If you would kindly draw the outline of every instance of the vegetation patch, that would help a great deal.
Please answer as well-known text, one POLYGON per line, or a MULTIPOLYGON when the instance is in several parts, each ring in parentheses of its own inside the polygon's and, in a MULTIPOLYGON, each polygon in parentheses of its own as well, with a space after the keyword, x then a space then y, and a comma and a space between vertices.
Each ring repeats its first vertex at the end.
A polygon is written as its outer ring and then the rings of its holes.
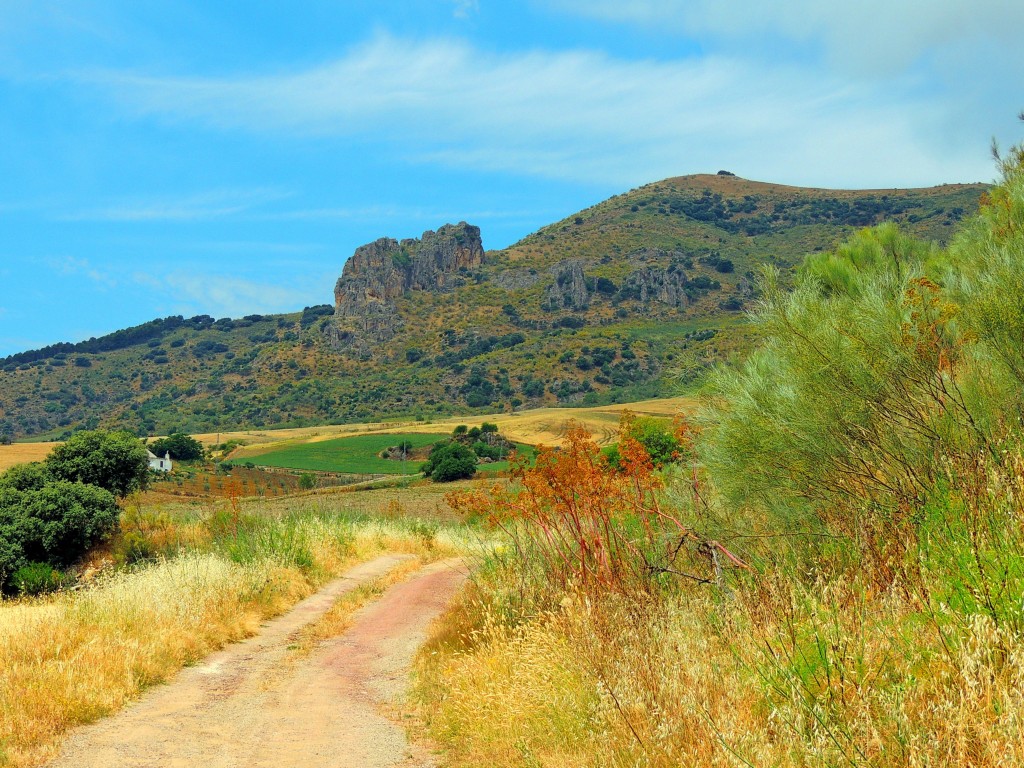
POLYGON ((414 450, 430 445, 443 436, 436 434, 409 433, 363 435, 306 443, 275 449, 251 459, 256 464, 267 466, 317 471, 368 474, 413 474, 419 471, 419 462, 403 462, 381 457, 381 453, 403 442, 408 442, 414 450))
MULTIPOLYGON (((480 556, 477 577, 464 599, 452 607, 422 655, 419 696, 430 732, 446 746, 450 765, 821 766, 1000 766, 1024 763, 1024 617, 1020 597, 1024 592, 1024 357, 1019 343, 1024 313, 1024 149, 1016 148, 1001 163, 1003 178, 945 250, 885 224, 859 233, 838 248, 808 257, 790 286, 780 270, 766 270, 756 322, 760 344, 744 363, 713 373, 699 420, 681 435, 683 465, 656 470, 642 439, 669 447, 660 435, 625 431, 616 465, 578 434, 559 453, 546 452, 508 488, 453 498, 456 506, 493 524, 505 541, 480 556)), ((756 198, 741 210, 712 195, 697 199, 650 198, 660 215, 707 220, 722 230, 783 227, 810 216, 862 222, 904 205, 884 198, 857 207, 825 200, 760 219, 756 198)))

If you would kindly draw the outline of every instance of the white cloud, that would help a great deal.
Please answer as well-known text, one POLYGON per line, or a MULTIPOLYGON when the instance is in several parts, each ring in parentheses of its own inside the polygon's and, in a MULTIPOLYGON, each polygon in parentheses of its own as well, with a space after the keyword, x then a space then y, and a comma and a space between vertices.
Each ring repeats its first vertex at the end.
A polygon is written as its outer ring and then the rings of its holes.
POLYGON ((43 260, 56 273, 63 276, 85 277, 105 288, 115 287, 118 283, 117 275, 103 270, 93 265, 88 259, 74 256, 63 256, 59 257, 50 257, 43 260))
POLYGON ((312 136, 382 142, 411 161, 628 186, 673 175, 726 168, 751 178, 827 186, 898 186, 990 177, 986 148, 991 129, 959 124, 961 107, 945 103, 909 76, 880 83, 854 82, 796 66, 774 66, 727 55, 669 61, 628 61, 588 51, 495 55, 452 40, 415 42, 380 35, 341 58, 307 70, 268 76, 208 78, 157 77, 107 72, 85 78, 140 116, 297 138, 312 136))
POLYGON ((479 12, 479 4, 478 0, 453 0, 455 8, 453 12, 454 18, 464 19, 468 18, 472 15, 479 12))
POLYGON ((1020 30, 1024 27, 1024 4, 1017 0, 996 0, 980 5, 972 0, 777 0, 750 0, 724 3, 717 0, 549 0, 549 5, 572 13, 611 22, 636 24, 664 31, 747 43, 776 35, 792 41, 822 45, 828 58, 846 69, 862 73, 889 74, 899 71, 929 52, 944 57, 967 44, 982 59, 996 47, 1016 52, 1019 47, 1020 30))
POLYGON ((180 271, 173 271, 158 275, 137 272, 133 277, 136 283, 155 290, 170 303, 174 303, 184 313, 200 312, 218 316, 239 317, 254 313, 291 312, 309 301, 312 290, 278 284, 259 282, 232 276, 180 271))

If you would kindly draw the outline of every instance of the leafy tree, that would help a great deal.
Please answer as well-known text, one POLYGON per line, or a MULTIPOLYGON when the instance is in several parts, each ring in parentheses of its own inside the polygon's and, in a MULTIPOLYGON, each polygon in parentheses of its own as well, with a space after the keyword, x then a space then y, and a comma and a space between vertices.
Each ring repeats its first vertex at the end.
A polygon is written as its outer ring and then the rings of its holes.
MULTIPOLYGON (((637 442, 651 459, 653 466, 657 468, 679 460, 683 449, 683 444, 677 430, 673 424, 662 419, 648 417, 634 418, 624 414, 621 430, 622 436, 637 442)), ((610 465, 620 467, 620 454, 618 446, 614 446, 606 452, 610 465)))
POLYGON ((47 470, 55 480, 90 484, 106 490, 122 498, 133 492, 144 488, 147 483, 149 466, 145 448, 139 439, 127 431, 111 432, 99 430, 76 433, 65 443, 56 447, 44 462, 47 470))
POLYGON ((31 562, 44 562, 62 566, 69 564, 92 546, 107 536, 117 525, 119 511, 114 496, 106 490, 77 482, 55 481, 36 489, 20 490, 11 485, 0 485, 0 584, 16 571, 31 562))
POLYGON ((32 462, 13 466, 0 476, 0 486, 5 486, 19 491, 38 490, 53 479, 46 465, 41 462, 32 462))
POLYGON ((202 444, 187 434, 175 432, 168 436, 154 441, 149 447, 154 454, 162 456, 168 452, 173 460, 188 461, 203 459, 204 451, 202 444))
POLYGON ((662 466, 678 459, 683 445, 672 424, 661 419, 644 417, 637 419, 631 426, 628 434, 642 445, 650 457, 655 466, 662 466))
POLYGON ((425 476, 430 478, 437 482, 448 482, 472 477, 476 472, 476 456, 470 448, 458 442, 443 442, 434 445, 427 462, 423 465, 422 470, 425 476))

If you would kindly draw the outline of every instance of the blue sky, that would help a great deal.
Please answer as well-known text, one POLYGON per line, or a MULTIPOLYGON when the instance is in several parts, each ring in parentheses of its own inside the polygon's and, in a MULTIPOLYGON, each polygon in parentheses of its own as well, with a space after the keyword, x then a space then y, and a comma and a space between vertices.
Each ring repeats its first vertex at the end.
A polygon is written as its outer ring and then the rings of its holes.
POLYGON ((479 224, 486 248, 504 247, 539 227, 626 189, 670 176, 727 169, 752 179, 807 186, 881 188, 992 180, 989 141, 1018 142, 1023 131, 1014 117, 1024 106, 1023 2, 992 0, 981 9, 965 0, 733 0, 526 0, 517 3, 476 0, 233 2, 0 0, 0 356, 58 341, 76 341, 170 314, 229 316, 286 311, 332 301, 333 284, 354 247, 381 236, 410 237, 453 220, 479 224))

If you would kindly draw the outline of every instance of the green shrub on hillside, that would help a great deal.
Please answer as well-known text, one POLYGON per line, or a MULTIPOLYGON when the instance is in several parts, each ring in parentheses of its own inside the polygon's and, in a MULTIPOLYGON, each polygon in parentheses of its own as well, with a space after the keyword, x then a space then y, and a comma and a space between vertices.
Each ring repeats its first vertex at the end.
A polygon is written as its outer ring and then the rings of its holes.
POLYGON ((425 476, 430 478, 436 482, 448 482, 456 480, 469 478, 476 474, 476 465, 477 457, 471 449, 458 442, 443 442, 435 445, 421 470, 425 476))
POLYGON ((175 432, 166 437, 158 439, 149 444, 149 449, 155 454, 162 457, 168 452, 173 460, 184 461, 201 460, 205 454, 202 444, 187 434, 175 432))
POLYGON ((139 440, 128 431, 112 432, 97 430, 76 433, 64 443, 55 447, 45 461, 46 468, 55 479, 94 485, 107 490, 119 497, 124 497, 133 492, 144 488, 148 479, 148 461, 145 448, 139 440))

